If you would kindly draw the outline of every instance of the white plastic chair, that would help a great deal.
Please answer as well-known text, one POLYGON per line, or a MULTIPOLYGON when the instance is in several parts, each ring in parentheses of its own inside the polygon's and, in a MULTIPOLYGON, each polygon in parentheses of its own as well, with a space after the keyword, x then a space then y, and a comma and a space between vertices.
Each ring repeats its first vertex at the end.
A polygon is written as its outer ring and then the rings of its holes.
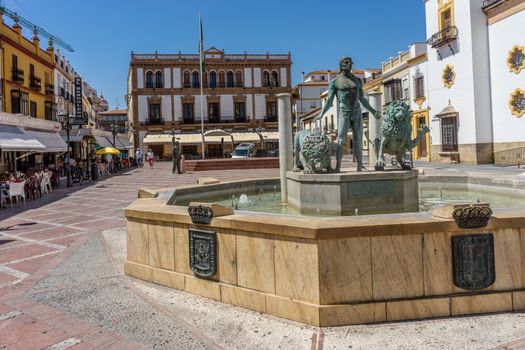
POLYGON ((25 189, 24 191, 26 181, 21 181, 23 182, 10 182, 9 186, 9 190, 8 190, 11 207, 12 209, 13 205, 13 198, 16 198, 17 201, 20 207, 20 205, 23 198, 24 206, 25 207, 26 198, 25 195, 25 189))

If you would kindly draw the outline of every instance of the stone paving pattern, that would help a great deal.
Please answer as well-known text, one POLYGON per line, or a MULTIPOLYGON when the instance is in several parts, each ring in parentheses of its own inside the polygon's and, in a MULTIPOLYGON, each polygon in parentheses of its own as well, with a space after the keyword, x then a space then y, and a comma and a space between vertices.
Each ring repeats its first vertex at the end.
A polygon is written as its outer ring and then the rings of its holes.
MULTIPOLYGON (((0 349, 131 349, 152 348, 209 349, 232 348, 302 349, 343 348, 454 348, 454 342, 446 337, 448 331, 468 337, 469 330, 474 334, 479 333, 482 340, 470 339, 471 345, 462 348, 488 348, 483 343, 483 329, 492 329, 495 338, 486 341, 501 349, 525 349, 525 338, 518 339, 525 331, 525 314, 507 314, 380 325, 316 329, 193 296, 185 293, 131 279, 123 275, 121 263, 125 256, 125 219, 122 210, 135 199, 139 187, 171 187, 195 183, 199 176, 211 176, 224 180, 277 177, 279 169, 260 169, 240 171, 213 171, 173 176, 169 171, 172 163, 157 163, 154 169, 134 169, 91 184, 58 189, 35 201, 28 201, 26 207, 0 210, 0 349), (411 337, 422 337, 421 343, 399 339, 399 332, 411 337), (375 337, 384 339, 374 343, 365 341, 375 337), (436 337, 435 342, 424 340, 425 336, 436 337)), ((422 163, 427 172, 476 172, 512 177, 521 173, 522 169, 508 168, 453 166, 432 166, 422 163)))

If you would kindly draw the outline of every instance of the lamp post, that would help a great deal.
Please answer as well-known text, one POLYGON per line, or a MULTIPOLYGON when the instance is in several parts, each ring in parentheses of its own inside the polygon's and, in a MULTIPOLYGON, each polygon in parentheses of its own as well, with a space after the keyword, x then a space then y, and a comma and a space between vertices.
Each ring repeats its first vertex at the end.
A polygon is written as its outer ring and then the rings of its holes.
POLYGON ((113 147, 116 148, 116 137, 117 133, 118 133, 116 128, 116 124, 111 124, 110 127, 112 128, 111 133, 112 131, 113 141, 113 147))
POLYGON ((69 112, 58 115, 62 117, 61 121, 62 127, 66 131, 67 141, 67 154, 66 171, 67 183, 67 187, 71 187, 72 185, 71 180, 70 159, 71 155, 70 148, 70 133, 71 129, 70 118, 69 112))

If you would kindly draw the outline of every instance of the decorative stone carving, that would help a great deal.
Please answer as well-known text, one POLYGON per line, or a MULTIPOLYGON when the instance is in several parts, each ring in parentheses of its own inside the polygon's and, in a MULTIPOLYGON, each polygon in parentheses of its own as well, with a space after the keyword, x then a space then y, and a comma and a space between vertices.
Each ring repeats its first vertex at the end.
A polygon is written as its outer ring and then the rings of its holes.
POLYGON ((468 229, 486 227, 492 214, 492 211, 488 205, 476 205, 472 204, 472 205, 456 207, 453 212, 452 215, 458 226, 458 227, 468 229))
POLYGON ((513 92, 510 97, 509 103, 509 107, 511 110, 512 114, 518 117, 524 116, 522 115, 525 114, 525 90, 518 88, 513 91, 513 92))
POLYGON ((189 248, 190 268, 197 276, 204 277, 212 277, 216 272, 217 259, 216 246, 216 233, 213 231, 208 231, 189 228, 189 248))
POLYGON ((192 223, 197 224, 210 224, 211 221, 213 217, 213 211, 210 207, 202 206, 204 205, 200 205, 196 206, 189 206, 188 208, 188 212, 192 221, 192 223))
POLYGON ((453 261, 454 283, 457 287, 470 290, 477 290, 486 288, 493 284, 495 280, 494 245, 493 240, 493 234, 485 234, 454 236, 452 237, 453 255, 453 261))
POLYGON ((443 82, 445 87, 450 88, 454 85, 456 74, 453 66, 449 64, 447 64, 443 70, 442 79, 443 82))
POLYGON ((509 51, 509 53, 507 57, 507 67, 508 65, 510 71, 514 73, 518 74, 522 71, 521 70, 525 69, 525 50, 524 46, 516 45, 509 51))

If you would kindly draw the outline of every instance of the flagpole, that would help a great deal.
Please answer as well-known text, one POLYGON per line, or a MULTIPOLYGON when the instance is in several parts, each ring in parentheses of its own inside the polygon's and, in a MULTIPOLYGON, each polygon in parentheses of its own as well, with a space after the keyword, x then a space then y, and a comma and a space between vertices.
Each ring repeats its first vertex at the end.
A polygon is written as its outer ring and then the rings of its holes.
POLYGON ((199 57, 200 65, 199 63, 200 79, 200 104, 201 120, 202 152, 202 159, 205 159, 205 150, 204 129, 203 96, 203 62, 204 58, 203 45, 202 20, 200 13, 199 14, 200 35, 199 38, 199 57))

